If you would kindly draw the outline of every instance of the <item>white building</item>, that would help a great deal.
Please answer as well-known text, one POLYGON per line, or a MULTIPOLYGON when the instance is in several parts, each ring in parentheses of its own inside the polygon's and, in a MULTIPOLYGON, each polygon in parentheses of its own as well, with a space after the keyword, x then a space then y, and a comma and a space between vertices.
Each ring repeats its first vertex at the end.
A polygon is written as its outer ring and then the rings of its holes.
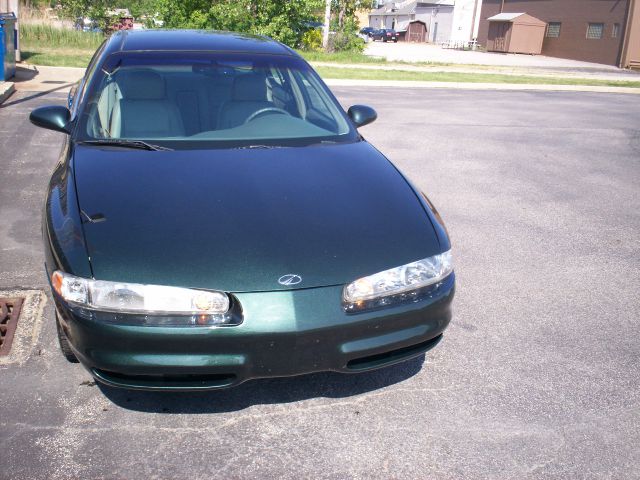
POLYGON ((410 22, 421 21, 426 25, 426 30, 425 40, 434 43, 446 43, 467 42, 477 37, 482 0, 406 0, 402 1, 387 1, 378 8, 369 13, 369 26, 376 28, 392 28, 401 33, 406 31, 410 22))
POLYGON ((424 1, 414 0, 387 3, 380 8, 372 11, 369 16, 369 26, 376 28, 392 28, 399 32, 406 32, 410 22, 420 21, 426 25, 426 40, 433 43, 442 43, 448 41, 450 36, 453 18, 454 0, 428 0, 424 1))
POLYGON ((477 37, 478 26, 479 24, 482 0, 455 0, 452 26, 450 40, 452 42, 467 42, 477 37))

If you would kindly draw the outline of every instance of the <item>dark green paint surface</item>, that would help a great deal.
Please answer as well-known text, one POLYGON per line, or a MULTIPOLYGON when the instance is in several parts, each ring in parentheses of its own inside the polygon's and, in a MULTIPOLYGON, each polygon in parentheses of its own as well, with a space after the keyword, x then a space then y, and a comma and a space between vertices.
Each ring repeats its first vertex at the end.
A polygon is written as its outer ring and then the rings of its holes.
POLYGON ((84 224, 87 247, 95 279, 216 289, 233 292, 277 290, 345 284, 359 277, 440 253, 440 246, 429 217, 410 186, 387 159, 365 141, 341 145, 255 150, 189 150, 160 152, 76 146, 73 160, 80 208, 88 215, 104 215, 105 221, 84 224), (292 287, 281 286, 277 280, 288 272, 300 275, 303 283, 292 287))
POLYGON ((450 306, 454 293, 454 274, 434 288, 430 296, 422 301, 353 315, 343 312, 340 300, 341 290, 338 286, 289 291, 242 293, 238 297, 243 306, 244 323, 233 327, 159 327, 115 325, 70 308, 55 298, 68 337, 82 363, 102 381, 130 388, 191 389, 228 387, 252 378, 295 375, 309 372, 330 370, 348 372, 377 368, 419 355, 436 344, 451 318, 450 306), (368 362, 368 358, 375 355, 383 356, 368 362), (168 378, 180 378, 173 385, 168 378), (389 354, 399 350, 400 355, 389 354))

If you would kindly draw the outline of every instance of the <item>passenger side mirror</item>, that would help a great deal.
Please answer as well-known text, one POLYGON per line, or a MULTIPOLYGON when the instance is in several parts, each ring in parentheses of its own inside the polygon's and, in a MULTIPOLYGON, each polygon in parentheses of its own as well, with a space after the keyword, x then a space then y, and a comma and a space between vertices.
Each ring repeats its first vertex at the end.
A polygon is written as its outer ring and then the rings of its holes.
POLYGON ((70 133, 69 121, 70 119, 70 112, 66 107, 60 106, 44 106, 46 107, 35 108, 31 113, 29 118, 32 123, 37 126, 48 129, 65 133, 70 133))
POLYGON ((347 114, 358 128, 371 123, 377 119, 377 115, 376 111, 372 108, 368 106, 364 105, 352 105, 348 110, 347 114))

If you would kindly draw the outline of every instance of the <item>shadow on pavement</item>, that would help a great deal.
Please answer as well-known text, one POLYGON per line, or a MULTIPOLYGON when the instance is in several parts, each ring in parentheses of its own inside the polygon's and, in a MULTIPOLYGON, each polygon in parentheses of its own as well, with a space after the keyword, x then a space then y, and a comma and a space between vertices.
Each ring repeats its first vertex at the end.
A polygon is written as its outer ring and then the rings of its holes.
POLYGON ((116 405, 129 410, 154 413, 180 413, 199 414, 238 411, 254 405, 294 402, 318 397, 343 398, 365 393, 401 382, 417 374, 422 368, 425 358, 425 354, 399 364, 373 371, 355 374, 347 374, 332 372, 310 374, 296 377, 254 380, 229 389, 203 392, 149 392, 118 389, 97 383, 104 395, 116 405))
POLYGON ((11 80, 11 81, 16 83, 23 82, 31 80, 38 75, 39 71, 35 67, 31 68, 27 68, 23 66, 17 65, 15 75, 11 80))
MULTIPOLYGON (((68 88, 74 84, 72 83, 66 83, 55 88, 31 94, 9 102, 4 102, 0 107, 1 108, 5 108, 44 96, 62 89, 68 88)), ((58 102, 54 102, 51 104, 58 104, 58 102)))

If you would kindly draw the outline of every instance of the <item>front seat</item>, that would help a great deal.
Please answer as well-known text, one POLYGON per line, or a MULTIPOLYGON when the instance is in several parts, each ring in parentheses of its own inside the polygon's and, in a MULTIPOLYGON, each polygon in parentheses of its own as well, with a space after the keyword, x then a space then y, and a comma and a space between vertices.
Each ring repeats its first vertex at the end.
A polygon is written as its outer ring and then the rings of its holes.
POLYGON ((120 136, 124 138, 160 138, 180 136, 184 136, 184 129, 179 110, 176 105, 167 98, 164 78, 156 72, 149 70, 140 70, 136 71, 120 71, 116 79, 122 96, 119 113, 121 123, 120 136))
POLYGON ((217 124, 219 129, 224 129, 236 127, 244 123, 250 115, 263 108, 274 107, 273 103, 267 101, 267 90, 266 75, 257 73, 250 73, 240 75, 234 79, 231 95, 231 100, 223 103, 220 110, 217 124))

